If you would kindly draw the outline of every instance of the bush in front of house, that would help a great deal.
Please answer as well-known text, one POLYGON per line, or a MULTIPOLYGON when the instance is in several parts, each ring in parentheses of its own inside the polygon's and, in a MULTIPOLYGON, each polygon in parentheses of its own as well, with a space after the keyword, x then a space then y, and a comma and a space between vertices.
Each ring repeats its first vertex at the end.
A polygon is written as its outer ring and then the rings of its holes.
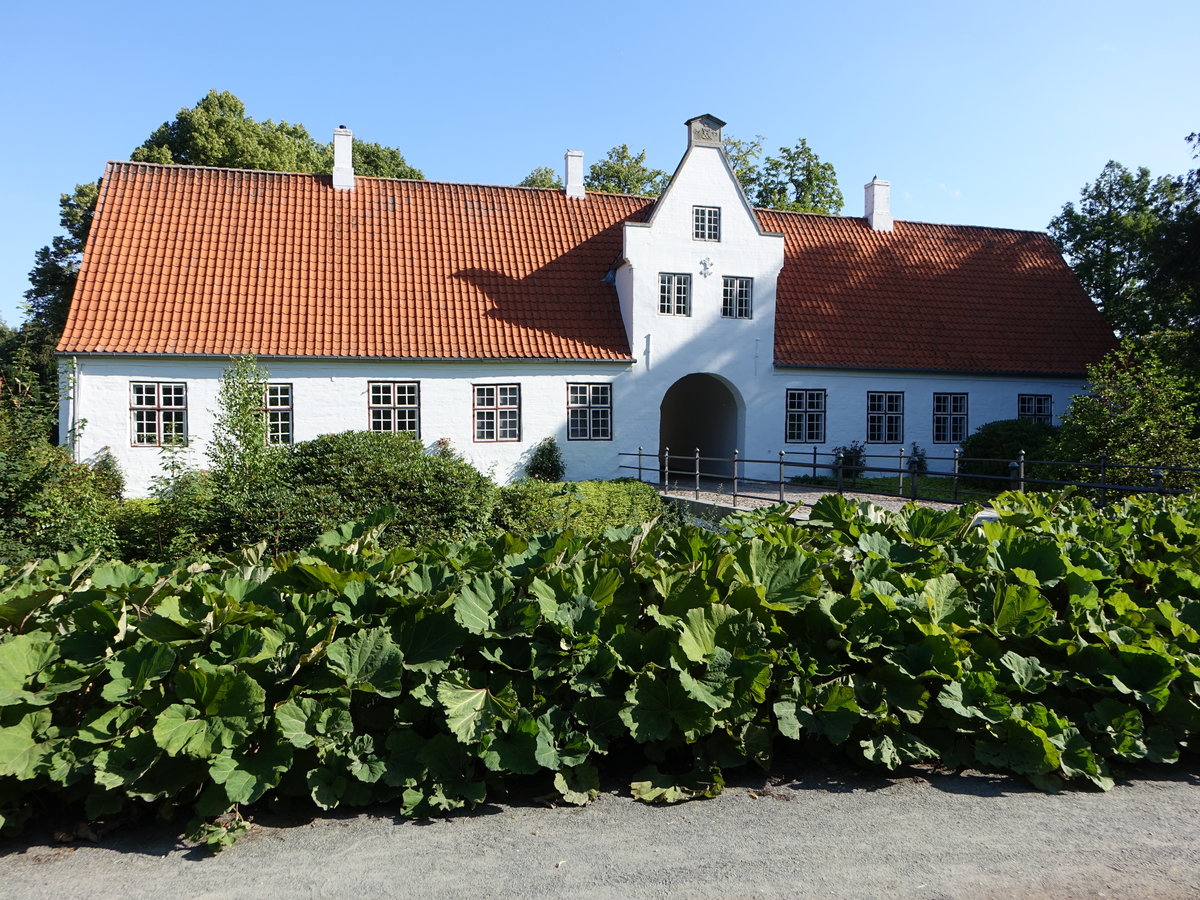
POLYGON ((297 524, 306 519, 309 540, 337 524, 367 516, 388 503, 401 513, 389 529, 396 543, 418 544, 434 540, 455 540, 487 533, 496 497, 495 485, 468 462, 454 454, 427 453, 419 441, 404 433, 368 432, 343 432, 296 444, 282 462, 281 475, 304 514, 291 510, 297 524))
POLYGON ((664 516, 668 511, 654 486, 634 479, 553 483, 526 479, 500 488, 492 521, 499 530, 527 536, 571 529, 578 535, 586 537, 599 536, 606 528, 640 524, 664 516))
MULTIPOLYGON (((984 476, 965 479, 967 483, 997 492, 1009 488, 1010 462, 1016 461, 1022 451, 1030 462, 1051 459, 1057 428, 1048 424, 1019 419, 986 422, 962 442, 963 460, 960 464, 960 473, 965 476, 984 476)), ((1053 477, 1051 473, 1027 469, 1027 476, 1053 477)))

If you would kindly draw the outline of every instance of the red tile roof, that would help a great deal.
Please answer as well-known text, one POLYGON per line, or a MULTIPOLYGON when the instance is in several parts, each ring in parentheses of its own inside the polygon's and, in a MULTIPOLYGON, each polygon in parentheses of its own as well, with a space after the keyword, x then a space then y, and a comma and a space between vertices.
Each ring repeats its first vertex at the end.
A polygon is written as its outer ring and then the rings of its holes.
POLYGON ((796 214, 762 210, 758 214, 764 229, 786 234, 787 260, 779 279, 775 337, 775 360, 780 365, 1079 375, 1117 344, 1110 328, 1080 286, 1045 233, 896 221, 893 232, 874 232, 862 218, 796 214))
MULTIPOLYGON (((646 220, 652 199, 592 193, 580 202, 555 191, 358 177, 353 191, 335 191, 329 177, 133 163, 109 163, 60 353, 301 356, 360 358, 624 360, 631 358, 614 287, 604 278, 622 253, 622 222, 646 220)), ((775 362, 788 365, 1078 374, 1114 343, 1111 334, 1047 238, 1034 233, 898 222, 894 233, 872 232, 861 219, 760 211, 763 228, 787 235, 787 261, 779 280, 775 362)))

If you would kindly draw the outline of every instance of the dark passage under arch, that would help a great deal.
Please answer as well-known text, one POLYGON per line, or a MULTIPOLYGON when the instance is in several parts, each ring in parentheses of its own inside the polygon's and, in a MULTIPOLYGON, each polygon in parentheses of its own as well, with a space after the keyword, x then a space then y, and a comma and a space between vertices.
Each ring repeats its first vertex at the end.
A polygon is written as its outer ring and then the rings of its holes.
POLYGON ((710 374, 696 373, 681 378, 666 391, 660 406, 659 453, 669 447, 671 458, 669 479, 695 473, 695 450, 700 449, 702 474, 724 477, 732 476, 732 455, 738 444, 739 403, 732 389, 721 379, 710 374))

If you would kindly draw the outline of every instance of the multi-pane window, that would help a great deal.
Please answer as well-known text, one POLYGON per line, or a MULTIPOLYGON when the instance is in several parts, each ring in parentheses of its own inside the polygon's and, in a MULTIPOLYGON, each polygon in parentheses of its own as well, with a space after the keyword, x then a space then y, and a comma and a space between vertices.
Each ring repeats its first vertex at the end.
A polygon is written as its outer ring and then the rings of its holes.
POLYGON ((660 273, 660 294, 659 313, 665 315, 690 316, 690 292, 691 278, 690 274, 670 273, 660 273))
POLYGON ((270 384, 266 387, 264 400, 265 404, 264 413, 266 421, 266 439, 269 444, 290 444, 294 442, 293 425, 293 393, 291 384, 270 384))
POLYGON ((595 384, 568 384, 568 425, 567 436, 569 440, 612 440, 612 408, 611 385, 604 383, 595 384))
POLYGON ((1053 415, 1052 410, 1052 395, 1044 394, 1018 394, 1018 419, 1042 423, 1049 425, 1052 424, 1053 415))
POLYGON ((420 438, 420 399, 418 382, 368 382, 369 427, 373 431, 398 432, 406 432, 420 438))
POLYGON ((187 402, 186 383, 131 382, 131 440, 133 446, 152 446, 183 445, 187 444, 187 402))
POLYGON ((868 392, 867 441, 871 443, 902 443, 904 439, 904 392, 868 392))
POLYGON ((933 439, 935 443, 959 443, 965 439, 967 432, 967 393, 934 393, 933 398, 933 439))
POLYGON ((823 443, 825 439, 826 390, 787 389, 785 440, 790 443, 823 443))
POLYGON ((695 240, 712 241, 720 241, 720 208, 714 207, 694 206, 693 211, 693 236, 695 240))
POLYGON ((751 319, 752 311, 752 279, 748 277, 738 277, 724 276, 723 283, 722 317, 751 319))
POLYGON ((474 439, 480 442, 503 441, 520 441, 520 386, 515 384, 498 384, 496 385, 477 385, 473 386, 474 398, 474 439))

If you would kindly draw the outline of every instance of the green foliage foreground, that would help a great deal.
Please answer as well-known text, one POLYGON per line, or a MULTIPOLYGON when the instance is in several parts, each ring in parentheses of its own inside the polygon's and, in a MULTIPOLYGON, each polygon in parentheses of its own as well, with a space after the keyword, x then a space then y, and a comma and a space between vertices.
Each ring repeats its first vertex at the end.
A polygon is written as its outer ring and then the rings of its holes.
POLYGON ((1115 762, 1175 760, 1200 731, 1200 500, 1136 497, 1099 512, 1086 503, 1007 494, 995 502, 1002 520, 975 528, 963 514, 910 507, 896 514, 829 495, 814 506, 809 525, 792 525, 778 509, 727 519, 725 533, 652 525, 614 530, 590 541, 567 534, 380 550, 383 516, 329 533, 308 550, 262 560, 260 548, 203 564, 134 567, 70 554, 0 574, 0 809, 10 830, 34 813, 80 808, 92 819, 128 815, 139 808, 195 816, 193 833, 216 845, 236 837, 248 805, 297 796, 325 809, 388 801, 403 816, 431 815, 480 803, 517 779, 542 779, 570 804, 597 796, 600 763, 640 760, 631 792, 645 801, 670 802, 718 793, 727 768, 770 764, 773 753, 834 753, 887 770, 917 761, 1021 774, 1048 791, 1070 783, 1110 788, 1115 762))

